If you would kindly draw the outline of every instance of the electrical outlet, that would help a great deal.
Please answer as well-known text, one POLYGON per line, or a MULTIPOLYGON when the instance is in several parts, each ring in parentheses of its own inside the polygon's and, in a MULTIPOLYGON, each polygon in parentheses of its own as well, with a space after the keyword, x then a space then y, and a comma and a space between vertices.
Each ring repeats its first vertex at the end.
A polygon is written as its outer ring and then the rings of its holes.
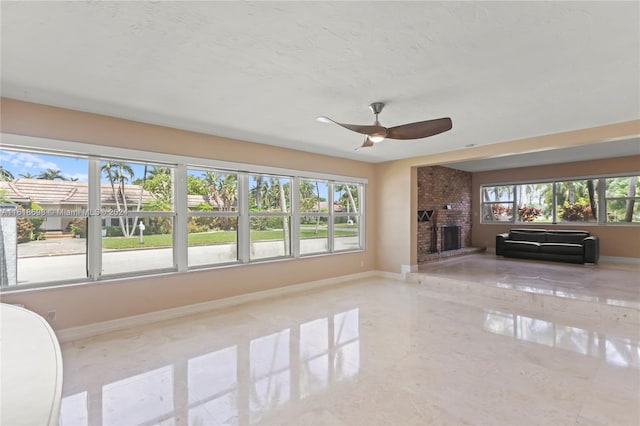
POLYGON ((55 322, 56 320, 56 311, 48 311, 47 314, 47 321, 51 323, 55 322))
POLYGON ((364 267, 364 262, 362 259, 360 262, 360 267, 364 267))

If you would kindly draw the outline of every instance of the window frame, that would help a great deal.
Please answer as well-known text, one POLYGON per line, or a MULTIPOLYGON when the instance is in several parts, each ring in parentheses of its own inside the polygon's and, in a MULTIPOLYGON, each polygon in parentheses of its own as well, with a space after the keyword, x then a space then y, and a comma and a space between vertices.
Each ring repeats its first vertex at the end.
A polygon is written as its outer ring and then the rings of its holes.
POLYGON ((229 217, 236 218, 236 260, 228 262, 210 263, 190 266, 188 259, 188 239, 189 231, 186 232, 187 248, 187 270, 195 270, 219 267, 241 263, 240 248, 240 219, 242 208, 244 201, 239 194, 244 193, 241 189, 242 182, 241 173, 237 171, 217 168, 203 167, 202 166, 196 167, 189 165, 185 165, 185 182, 188 183, 189 171, 193 170, 204 172, 215 172, 227 174, 232 174, 236 175, 236 193, 237 205, 235 211, 197 211, 189 210, 188 205, 188 188, 184 192, 186 217, 185 224, 192 218, 197 217, 229 217))
POLYGON ((329 234, 333 232, 333 226, 330 225, 331 217, 333 202, 333 182, 320 179, 316 179, 298 178, 297 185, 297 197, 301 196, 300 185, 301 181, 312 181, 326 183, 327 191, 327 212, 320 212, 320 198, 316 200, 318 204, 318 211, 316 212, 304 210, 301 209, 300 198, 297 203, 299 207, 298 212, 299 214, 297 218, 296 225, 298 235, 296 239, 297 245, 297 253, 302 257, 316 256, 319 255, 328 254, 332 252, 332 242, 329 234), (301 238, 302 226, 301 221, 302 217, 306 217, 308 216, 312 216, 326 219, 327 233, 327 251, 322 251, 302 253, 300 252, 303 238, 301 238))
POLYGON ((513 224, 524 225, 529 224, 575 226, 639 226, 640 222, 612 222, 608 220, 608 215, 606 210, 607 202, 614 199, 635 199, 636 203, 640 203, 640 196, 632 197, 607 197, 605 180, 612 178, 621 178, 637 176, 640 177, 640 172, 628 172, 622 173, 582 176, 560 177, 554 179, 493 183, 480 184, 479 188, 480 204, 480 223, 484 225, 507 224, 513 224), (585 181, 590 180, 597 181, 595 188, 598 213, 596 221, 561 221, 558 219, 557 196, 557 184, 565 182, 578 181, 585 181), (518 195, 518 187, 521 185, 531 185, 534 184, 548 184, 552 185, 552 201, 551 205, 552 221, 539 222, 523 221, 518 220, 517 208, 519 204, 518 195), (507 221, 486 221, 482 213, 485 204, 492 204, 483 202, 483 189, 497 186, 511 186, 514 193, 513 200, 502 204, 511 203, 512 207, 514 213, 511 220, 507 221))
POLYGON ((609 222, 609 211, 608 207, 609 201, 625 201, 626 204, 633 199, 637 207, 640 203, 640 192, 638 188, 640 187, 640 171, 639 173, 634 174, 615 176, 608 176, 601 179, 603 181, 602 186, 601 193, 604 194, 603 200, 603 204, 600 208, 603 213, 602 216, 610 224, 622 225, 633 224, 640 224, 640 222, 626 222, 622 221, 616 222, 609 222), (636 182, 636 196, 607 196, 607 179, 624 178, 631 178, 633 177, 638 178, 636 182))
MULTIPOLYGON (((0 292, 8 292, 34 288, 51 287, 70 284, 87 284, 117 279, 208 269, 313 256, 324 256, 365 250, 365 221, 364 200, 368 179, 366 178, 233 162, 140 150, 4 133, 0 133, 1 141, 0 149, 46 155, 78 156, 88 159, 88 209, 100 209, 101 161, 106 159, 127 161, 142 164, 167 165, 173 169, 173 209, 169 212, 136 211, 135 216, 171 216, 173 220, 173 264, 171 268, 156 269, 120 274, 102 274, 102 215, 88 216, 86 262, 88 273, 86 278, 73 280, 39 282, 0 287, 0 292), (188 238, 187 223, 189 218, 187 188, 189 169, 203 169, 238 174, 238 212, 210 212, 214 215, 238 216, 237 242, 238 246, 238 262, 188 267, 188 238), (301 179, 325 181, 329 183, 329 198, 333 197, 333 183, 345 183, 359 186, 359 222, 358 227, 359 243, 358 248, 337 251, 333 250, 333 225, 329 226, 331 249, 327 252, 301 255, 299 248, 299 223, 301 215, 299 201, 299 184, 301 179), (250 227, 250 216, 273 215, 265 212, 249 212, 248 197, 249 175, 256 174, 290 177, 291 205, 287 214, 290 222, 291 254, 285 257, 249 259, 250 227)), ((329 210, 329 223, 333 223, 334 211, 329 210)), ((273 213, 278 217, 285 213, 273 213)))
MULTIPOLYGON (((279 174, 275 174, 255 173, 251 172, 246 174, 246 178, 243 186, 246 186, 246 206, 243 212, 248 218, 248 228, 244 233, 243 243, 249 249, 244 254, 242 261, 245 263, 255 263, 269 260, 284 259, 296 257, 293 245, 293 230, 294 226, 293 219, 293 211, 299 209, 299 203, 294 203, 294 185, 297 191, 298 186, 295 182, 294 176, 279 174), (255 218, 269 218, 271 217, 282 218, 284 223, 284 219, 287 218, 289 230, 288 233, 289 239, 288 243, 283 239, 283 243, 289 248, 289 253, 285 253, 277 256, 253 258, 251 255, 251 250, 253 243, 251 239, 251 220, 255 218), (249 187, 251 177, 257 176, 289 179, 289 204, 286 211, 252 211, 248 204, 250 188, 249 187)), ((287 233, 283 230, 283 238, 286 237, 287 233)))

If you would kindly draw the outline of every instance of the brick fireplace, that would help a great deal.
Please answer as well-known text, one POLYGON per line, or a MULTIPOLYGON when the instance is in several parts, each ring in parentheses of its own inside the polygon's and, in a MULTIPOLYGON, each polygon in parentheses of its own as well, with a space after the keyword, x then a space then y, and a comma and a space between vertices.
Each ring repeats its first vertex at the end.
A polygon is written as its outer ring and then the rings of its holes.
POLYGON ((426 166, 418 169, 417 173, 418 195, 418 211, 422 212, 421 219, 418 223, 418 263, 423 263, 441 255, 445 257, 453 251, 471 246, 471 198, 472 182, 471 173, 440 166, 426 166))

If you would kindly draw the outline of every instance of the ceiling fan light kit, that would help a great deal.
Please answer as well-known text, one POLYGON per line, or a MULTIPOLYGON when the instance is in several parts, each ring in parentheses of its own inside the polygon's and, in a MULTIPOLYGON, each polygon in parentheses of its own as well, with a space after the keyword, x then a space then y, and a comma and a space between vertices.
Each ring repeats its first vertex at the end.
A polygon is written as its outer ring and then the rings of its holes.
POLYGON ((365 135, 364 143, 358 148, 369 147, 386 139, 407 140, 424 138, 448 131, 452 128, 452 121, 449 117, 405 124, 389 128, 382 126, 378 119, 378 115, 386 105, 381 102, 374 102, 368 106, 375 116, 375 121, 373 125, 358 125, 341 123, 324 116, 318 117, 317 120, 326 123, 333 123, 352 131, 365 135))

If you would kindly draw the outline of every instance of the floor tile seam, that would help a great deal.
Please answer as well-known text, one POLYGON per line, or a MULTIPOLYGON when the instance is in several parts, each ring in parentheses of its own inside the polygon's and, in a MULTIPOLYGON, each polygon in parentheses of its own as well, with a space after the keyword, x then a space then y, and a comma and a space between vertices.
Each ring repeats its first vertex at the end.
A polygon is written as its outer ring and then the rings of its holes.
POLYGON ((595 370, 591 375, 589 379, 589 386, 580 404, 580 409, 578 413, 578 418, 582 417, 583 418, 597 422, 593 419, 584 415, 585 409, 590 408, 590 407, 586 405, 590 397, 593 393, 596 386, 595 380, 598 375, 603 368, 607 361, 601 359, 597 366, 595 370))

